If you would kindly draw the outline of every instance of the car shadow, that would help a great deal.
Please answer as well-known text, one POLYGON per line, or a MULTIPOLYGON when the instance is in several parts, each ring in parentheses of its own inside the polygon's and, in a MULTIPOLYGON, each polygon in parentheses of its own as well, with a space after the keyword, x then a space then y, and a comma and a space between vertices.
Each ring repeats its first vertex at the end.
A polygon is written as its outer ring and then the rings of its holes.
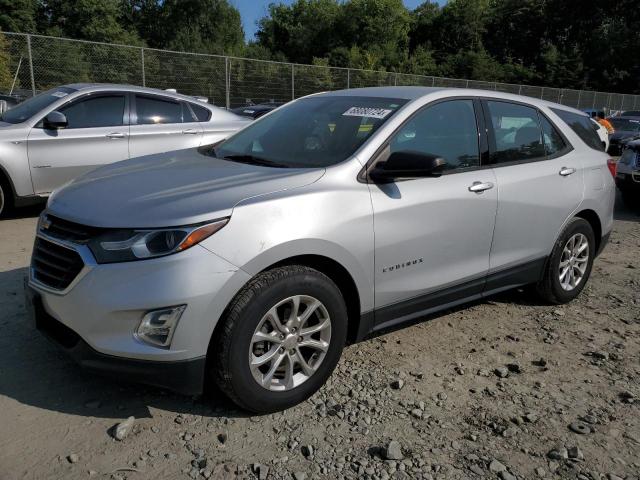
MULTIPOLYGON (((634 209, 624 203, 621 196, 619 190, 616 195, 616 200, 614 212, 614 219, 617 220, 631 222, 640 222, 640 206, 634 209)), ((640 200, 638 203, 640 204, 640 200)))
POLYGON ((46 205, 46 201, 44 200, 32 205, 21 207, 15 207, 3 217, 0 221, 5 220, 13 220, 27 218, 34 218, 39 216, 44 209, 46 205))
POLYGON ((59 348, 30 326, 24 304, 24 290, 23 281, 27 273, 27 267, 0 272, 0 309, 3 313, 0 324, 3 333, 0 337, 0 396, 5 396, 26 405, 67 414, 114 419, 120 419, 132 415, 138 418, 151 418, 153 408, 184 414, 199 415, 205 417, 248 417, 247 413, 238 409, 218 392, 212 389, 201 397, 189 397, 169 392, 159 388, 140 385, 101 376, 85 371, 76 364, 59 348))

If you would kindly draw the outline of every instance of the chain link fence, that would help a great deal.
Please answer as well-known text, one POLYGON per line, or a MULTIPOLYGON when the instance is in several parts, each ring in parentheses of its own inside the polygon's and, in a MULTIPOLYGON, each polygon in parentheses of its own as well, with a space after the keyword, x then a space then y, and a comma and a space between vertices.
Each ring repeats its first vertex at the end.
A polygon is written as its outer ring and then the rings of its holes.
POLYGON ((29 96, 62 84, 85 82, 118 83, 138 85, 162 89, 173 88, 184 94, 207 97, 212 104, 229 108, 253 103, 270 102, 283 102, 319 91, 372 86, 408 85, 486 89, 534 97, 582 109, 596 109, 608 112, 640 109, 640 95, 609 93, 447 78, 388 72, 285 63, 224 56, 171 51, 45 36, 0 32, 0 91, 17 93, 29 96))

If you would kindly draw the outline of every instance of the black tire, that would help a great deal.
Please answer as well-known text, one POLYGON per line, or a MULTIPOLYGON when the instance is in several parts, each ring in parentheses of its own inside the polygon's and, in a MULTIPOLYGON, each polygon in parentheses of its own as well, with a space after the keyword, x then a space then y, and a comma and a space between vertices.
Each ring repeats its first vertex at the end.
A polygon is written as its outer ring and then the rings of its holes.
POLYGON ((212 342, 214 361, 210 373, 220 390, 241 408, 257 413, 269 413, 285 409, 304 401, 318 390, 331 374, 338 362, 346 340, 347 330, 347 309, 340 290, 330 278, 318 271, 304 266, 295 265, 280 267, 260 273, 239 292, 229 306, 212 342), (309 295, 322 302, 330 317, 331 325, 331 338, 324 358, 313 375, 299 385, 289 390, 272 391, 260 385, 253 375, 249 365, 249 350, 253 334, 261 320, 270 309, 279 302, 294 295, 309 295))
POLYGON ((12 211, 13 207, 13 194, 11 189, 8 183, 0 172, 0 219, 5 218, 12 211))
POLYGON ((595 235, 591 226, 586 220, 576 217, 571 220, 565 227, 559 236, 555 244, 551 254, 547 260, 542 278, 536 286, 536 290, 539 296, 544 300, 552 304, 562 304, 570 302, 580 294, 589 279, 596 251, 595 235), (559 269, 563 250, 568 241, 575 235, 581 233, 586 237, 588 244, 588 258, 586 264, 586 268, 581 280, 572 290, 565 290, 562 286, 559 277, 559 269))

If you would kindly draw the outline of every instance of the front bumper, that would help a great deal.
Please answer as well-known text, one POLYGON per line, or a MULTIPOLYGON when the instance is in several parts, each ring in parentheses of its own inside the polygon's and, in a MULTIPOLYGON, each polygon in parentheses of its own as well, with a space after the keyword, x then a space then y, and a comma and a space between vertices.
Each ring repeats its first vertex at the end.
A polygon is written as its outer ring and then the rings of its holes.
POLYGON ((177 254, 147 260, 109 264, 96 264, 82 246, 66 245, 82 253, 84 267, 72 283, 63 290, 57 291, 42 284, 30 272, 27 305, 32 307, 33 325, 58 344, 82 365, 93 370, 190 394, 201 391, 206 357, 215 326, 232 298, 250 278, 248 274, 206 249, 198 245, 177 254), (161 348, 145 343, 134 335, 141 320, 148 311, 174 305, 187 305, 175 330, 170 348, 161 348))
POLYGON ((131 359, 102 354, 91 347, 74 331, 47 313, 43 307, 41 294, 26 284, 25 289, 25 304, 29 313, 30 320, 35 328, 65 352, 82 367, 88 370, 115 378, 166 388, 187 395, 196 395, 203 392, 206 358, 202 357, 188 360, 163 362, 131 359))

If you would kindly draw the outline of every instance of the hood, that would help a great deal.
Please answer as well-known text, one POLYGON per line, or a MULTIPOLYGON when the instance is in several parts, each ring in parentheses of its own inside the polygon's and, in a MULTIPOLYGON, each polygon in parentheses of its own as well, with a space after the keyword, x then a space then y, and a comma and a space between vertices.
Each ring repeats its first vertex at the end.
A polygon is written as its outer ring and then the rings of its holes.
POLYGON ((71 221, 91 226, 117 228, 154 228, 187 225, 211 220, 230 215, 235 205, 241 201, 248 198, 307 185, 314 182, 323 175, 325 169, 299 169, 277 168, 244 164, 210 157, 195 148, 136 158, 108 165, 78 178, 53 193, 49 200, 48 211, 52 214, 71 221))
POLYGON ((619 140, 639 135, 640 134, 636 131, 632 131, 618 130, 617 129, 612 133, 610 135, 610 140, 619 140))

